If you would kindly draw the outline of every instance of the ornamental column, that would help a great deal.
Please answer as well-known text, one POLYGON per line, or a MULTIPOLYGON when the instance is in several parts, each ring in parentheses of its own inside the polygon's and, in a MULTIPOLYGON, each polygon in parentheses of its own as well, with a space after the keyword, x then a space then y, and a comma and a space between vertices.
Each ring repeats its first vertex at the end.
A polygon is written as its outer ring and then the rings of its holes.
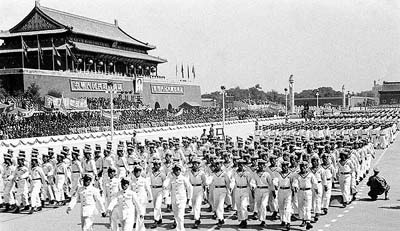
POLYGON ((293 75, 290 75, 289 80, 289 88, 290 104, 289 102, 290 106, 290 112, 291 114, 295 113, 295 112, 294 108, 295 110, 294 97, 294 82, 293 75))
POLYGON ((343 84, 342 88, 343 100, 342 104, 342 108, 345 109, 346 107, 346 96, 345 91, 345 87, 343 84))

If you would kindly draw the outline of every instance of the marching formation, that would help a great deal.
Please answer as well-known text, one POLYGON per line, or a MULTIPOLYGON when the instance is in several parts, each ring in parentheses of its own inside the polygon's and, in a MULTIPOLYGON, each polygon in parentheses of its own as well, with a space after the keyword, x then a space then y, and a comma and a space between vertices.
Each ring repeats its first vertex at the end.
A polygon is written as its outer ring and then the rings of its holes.
POLYGON ((343 197, 342 203, 344 208, 356 198, 358 184, 369 172, 376 148, 386 148, 394 141, 395 135, 400 128, 399 111, 387 111, 383 116, 373 115, 361 118, 346 118, 324 119, 308 122, 293 122, 260 126, 256 125, 255 134, 248 137, 216 137, 213 130, 198 137, 165 138, 161 137, 157 140, 146 140, 142 143, 133 138, 127 141, 120 141, 116 147, 109 141, 104 146, 97 144, 93 147, 86 144, 82 151, 75 147, 63 146, 61 151, 56 153, 50 147, 46 153, 39 153, 38 149, 33 148, 29 159, 23 150, 16 153, 10 149, 4 156, 4 162, 1 171, 4 186, 2 202, 3 212, 11 212, 18 213, 22 211, 34 213, 46 206, 67 206, 67 214, 80 202, 82 222, 82 230, 92 230, 94 217, 100 212, 103 217, 109 217, 111 230, 120 230, 145 229, 144 218, 150 202, 152 206, 154 223, 149 227, 156 228, 162 224, 165 211, 172 212, 174 219, 170 227, 177 230, 184 230, 184 218, 186 206, 190 209, 194 220, 192 228, 201 228, 202 206, 207 203, 209 211, 217 221, 216 228, 223 228, 226 213, 232 210, 240 228, 246 228, 249 219, 259 220, 261 227, 267 227, 268 219, 280 220, 282 227, 290 231, 292 221, 299 220, 302 228, 311 229, 313 223, 328 212, 332 188, 338 183, 343 197), (162 210, 163 204, 167 208, 162 210))

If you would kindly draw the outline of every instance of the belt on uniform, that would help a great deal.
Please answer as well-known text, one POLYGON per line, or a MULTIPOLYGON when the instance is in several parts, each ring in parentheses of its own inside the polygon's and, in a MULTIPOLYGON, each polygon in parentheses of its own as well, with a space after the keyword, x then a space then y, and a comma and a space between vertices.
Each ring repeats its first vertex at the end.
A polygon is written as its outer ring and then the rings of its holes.
POLYGON ((164 186, 160 185, 153 185, 150 187, 155 188, 162 188, 164 186))
POLYGON ((343 175, 351 174, 351 172, 341 172, 342 176, 343 175))
POLYGON ((136 165, 134 164, 127 164, 130 166, 136 165))
POLYGON ((311 190, 311 188, 300 188, 300 190, 304 191, 311 190))
POLYGON ((86 171, 89 172, 94 172, 92 171, 86 171))
POLYGON ((257 186, 257 188, 264 189, 268 189, 268 186, 257 186))
POLYGON ((74 171, 71 173, 80 173, 80 171, 74 171))
POLYGON ((236 186, 236 188, 247 188, 247 186, 236 186))
POLYGON ((318 183, 321 183, 323 181, 318 181, 318 183))
POLYGON ((104 167, 102 168, 105 169, 110 168, 106 166, 104 167))
POLYGON ((325 179, 328 181, 332 179, 330 178, 325 179))
POLYGON ((215 186, 215 188, 226 188, 226 186, 225 185, 221 185, 219 186, 215 186))
POLYGON ((193 187, 198 186, 202 186, 202 184, 192 184, 192 186, 195 186, 193 187))
POLYGON ((41 180, 41 178, 34 178, 36 179, 31 179, 34 180, 41 180))
POLYGON ((385 136, 385 134, 380 134, 380 136, 385 136))
POLYGON ((126 167, 123 165, 121 166, 120 164, 118 167, 126 167))
POLYGON ((64 173, 57 173, 57 175, 64 175, 64 173))
POLYGON ((290 187, 280 187, 280 189, 285 190, 290 189, 290 187))

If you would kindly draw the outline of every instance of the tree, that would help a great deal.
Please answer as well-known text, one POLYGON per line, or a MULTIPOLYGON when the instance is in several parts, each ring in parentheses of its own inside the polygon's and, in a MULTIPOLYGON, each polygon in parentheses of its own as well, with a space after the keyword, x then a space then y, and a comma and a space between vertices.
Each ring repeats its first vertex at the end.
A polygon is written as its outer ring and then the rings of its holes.
POLYGON ((61 98, 62 97, 62 93, 57 89, 50 89, 47 94, 47 95, 52 96, 57 98, 61 98))
POLYGON ((40 92, 39 94, 40 87, 35 83, 31 83, 29 87, 27 89, 24 94, 24 96, 30 98, 35 101, 36 99, 37 101, 40 97, 40 92))

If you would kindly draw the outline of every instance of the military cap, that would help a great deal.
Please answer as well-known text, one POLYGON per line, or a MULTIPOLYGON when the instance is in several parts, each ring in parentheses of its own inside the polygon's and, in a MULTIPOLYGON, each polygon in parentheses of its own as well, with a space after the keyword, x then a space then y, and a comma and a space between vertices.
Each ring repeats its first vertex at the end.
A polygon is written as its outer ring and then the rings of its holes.
POLYGON ((11 154, 7 153, 5 154, 4 155, 4 160, 9 159, 7 160, 11 160, 12 156, 11 154))
POLYGON ((283 165, 287 165, 287 167, 290 163, 287 161, 282 161, 281 163, 281 167, 283 165))
POLYGON ((175 163, 172 169, 178 169, 182 170, 183 168, 181 164, 179 163, 175 163))
POLYGON ((134 172, 138 172, 143 170, 144 169, 140 166, 135 166, 133 170, 134 172))
POLYGON ((262 159, 260 159, 256 162, 259 164, 265 164, 268 162, 262 159))
POLYGON ((118 170, 116 168, 111 166, 111 168, 110 166, 107 170, 108 173, 116 172, 118 170))
POLYGON ((26 155, 25 156, 25 151, 21 150, 19 152, 18 159, 25 159, 26 155))
POLYGON ((309 163, 305 161, 301 161, 299 164, 299 165, 308 166, 309 163))
POLYGON ((92 180, 92 176, 90 174, 86 174, 81 178, 85 181, 91 181, 92 180))

